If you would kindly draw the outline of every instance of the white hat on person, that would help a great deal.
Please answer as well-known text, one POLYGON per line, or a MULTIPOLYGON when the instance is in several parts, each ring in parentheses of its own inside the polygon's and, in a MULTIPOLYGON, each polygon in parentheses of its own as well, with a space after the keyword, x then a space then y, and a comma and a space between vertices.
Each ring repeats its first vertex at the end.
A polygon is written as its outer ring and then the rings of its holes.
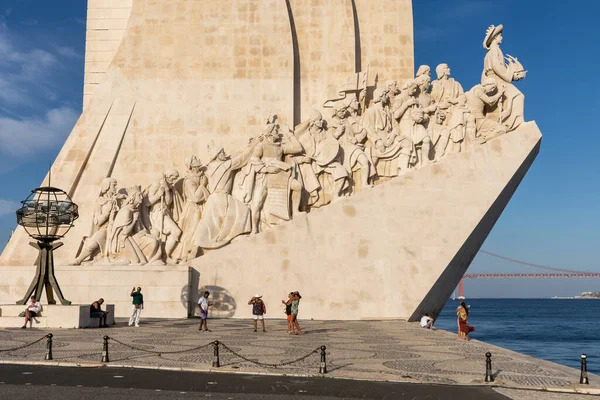
POLYGON ((253 296, 256 298, 261 298, 262 296, 258 293, 257 293, 253 296))

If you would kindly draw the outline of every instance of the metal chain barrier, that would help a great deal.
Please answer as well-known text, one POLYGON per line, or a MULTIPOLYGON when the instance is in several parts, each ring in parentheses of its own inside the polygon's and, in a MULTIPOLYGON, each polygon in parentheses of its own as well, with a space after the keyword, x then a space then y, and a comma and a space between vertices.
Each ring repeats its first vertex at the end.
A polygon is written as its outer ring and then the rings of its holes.
MULTIPOLYGON (((213 367, 220 367, 218 347, 222 346, 226 351, 243 360, 259 366, 273 368, 285 366, 300 362, 315 354, 321 353, 321 364, 320 373, 326 373, 325 346, 321 346, 298 358, 278 363, 266 363, 257 361, 244 356, 232 349, 222 342, 216 341, 210 342, 206 344, 187 349, 171 351, 160 351, 144 349, 121 341, 112 337, 104 336, 104 342, 102 354, 102 362, 109 362, 108 345, 109 340, 128 348, 138 351, 160 355, 167 354, 174 354, 190 352, 199 350, 213 346, 214 350, 214 354, 213 367)), ((48 334, 32 342, 23 345, 8 349, 0 349, 0 352, 10 352, 29 347, 40 342, 47 338, 45 360, 52 360, 52 350, 53 334, 48 334)))
POLYGON ((44 336, 30 343, 25 344, 14 348, 6 349, 0 349, 0 352, 9 352, 19 350, 25 348, 26 348, 40 342, 45 339, 48 338, 48 335, 44 335, 44 336))
POLYGON ((296 359, 275 364, 258 362, 258 361, 250 359, 238 353, 230 348, 226 345, 220 341, 220 344, 223 348, 231 353, 236 356, 248 362, 261 366, 275 368, 288 365, 305 360, 312 355, 318 353, 321 347, 316 348, 309 353, 303 356, 296 359))
POLYGON ((198 350, 209 347, 209 346, 213 345, 213 341, 204 345, 199 346, 192 348, 182 350, 172 351, 159 351, 144 349, 122 342, 112 337, 108 337, 108 339, 114 341, 114 342, 134 350, 150 353, 161 355, 164 354, 174 354, 183 353, 191 351, 198 350))

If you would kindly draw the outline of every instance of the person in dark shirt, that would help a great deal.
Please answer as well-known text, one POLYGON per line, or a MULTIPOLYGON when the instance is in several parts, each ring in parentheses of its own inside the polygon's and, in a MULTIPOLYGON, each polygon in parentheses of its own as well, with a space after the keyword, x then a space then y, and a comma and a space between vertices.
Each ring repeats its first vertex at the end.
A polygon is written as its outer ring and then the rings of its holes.
POLYGON ((132 313, 129 322, 128 326, 133 326, 135 322, 135 327, 139 327, 139 322, 141 314, 143 307, 143 296, 141 293, 141 287, 137 287, 137 291, 134 286, 130 295, 132 298, 132 313))
POLYGON ((90 307, 90 317, 93 318, 98 318, 99 320, 99 328, 103 328, 108 327, 107 323, 106 323, 108 311, 103 311, 100 306, 104 303, 104 299, 100 297, 100 299, 92 303, 90 307))
POLYGON ((292 315, 292 303, 294 295, 291 291, 288 296, 288 300, 282 300, 282 304, 286 305, 285 312, 285 313, 287 317, 287 333, 290 334, 293 332, 292 315))
POLYGON ((252 297, 248 303, 248 305, 252 305, 252 310, 254 321, 254 332, 257 332, 257 321, 261 319, 262 328, 263 332, 266 332, 264 320, 264 315, 266 312, 266 308, 261 295, 257 293, 254 297, 252 297))

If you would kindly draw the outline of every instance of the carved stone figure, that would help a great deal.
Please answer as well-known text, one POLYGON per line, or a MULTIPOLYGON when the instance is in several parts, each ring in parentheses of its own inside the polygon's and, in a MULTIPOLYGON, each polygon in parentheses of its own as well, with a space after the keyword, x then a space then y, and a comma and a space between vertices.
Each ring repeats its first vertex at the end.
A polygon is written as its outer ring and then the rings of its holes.
POLYGON ((153 234, 161 241, 166 237, 164 249, 164 255, 167 263, 174 264, 178 261, 171 257, 174 250, 180 239, 182 232, 176 222, 179 218, 182 200, 179 193, 174 190, 174 186, 179 177, 178 171, 174 169, 170 169, 164 173, 160 180, 149 186, 143 191, 144 197, 144 204, 148 210, 148 217, 144 224, 150 227, 153 234))
MULTIPOLYGON (((397 84, 395 80, 386 81, 383 89, 384 93, 382 99, 382 104, 387 113, 393 116, 402 105, 402 98, 400 89, 397 84)), ((392 128, 395 129, 399 126, 396 119, 392 119, 392 128)))
POLYGON ((410 137, 411 133, 411 128, 413 124, 410 114, 410 110, 420 107, 418 96, 419 94, 419 88, 416 80, 410 79, 404 83, 400 94, 396 98, 395 102, 396 106, 394 109, 393 118, 397 123, 395 126, 399 131, 403 135, 410 137))
POLYGON ((293 155, 302 153, 303 147, 287 126, 281 126, 276 123, 276 117, 268 121, 266 131, 259 139, 248 162, 235 177, 233 195, 239 200, 249 205, 251 212, 252 232, 257 233, 261 230, 291 219, 294 213, 299 212, 300 205, 302 184, 296 179, 297 173, 295 163, 284 162, 285 155, 293 155))
POLYGON ((251 229, 250 209, 242 202, 231 195, 234 179, 234 173, 248 163, 255 146, 255 142, 251 139, 247 148, 241 154, 231 157, 226 154, 223 147, 209 144, 209 151, 210 159, 206 169, 206 175, 208 179, 208 190, 210 194, 206 202, 202 217, 194 233, 194 245, 203 249, 216 249, 228 244, 231 240, 240 235, 250 233, 251 229))
POLYGON ((434 155, 434 159, 438 160, 445 156, 446 148, 448 144, 450 134, 448 129, 445 123, 446 115, 443 110, 439 110, 435 113, 435 117, 430 121, 428 128, 430 137, 431 138, 434 155))
POLYGON ((431 87, 431 95, 439 107, 445 110, 447 109, 451 109, 453 105, 457 104, 459 95, 464 94, 464 91, 460 83, 450 77, 450 69, 448 64, 442 63, 437 66, 436 69, 437 79, 432 82, 431 87))
MULTIPOLYGON (((400 171, 404 172, 408 169, 413 146, 411 139, 406 136, 399 134, 398 130, 393 130, 392 123, 393 118, 391 114, 384 106, 387 101, 385 91, 381 89, 375 89, 373 97, 374 105, 367 109, 363 117, 363 125, 367 132, 367 136, 369 140, 371 159, 376 169, 377 174, 381 177, 393 177, 398 175, 400 171)), ((417 100, 413 99, 413 104, 416 104, 417 100)))
POLYGON ((467 142, 473 142, 475 139, 476 129, 475 120, 471 113, 471 112, 467 105, 467 96, 463 94, 456 99, 457 103, 452 108, 450 119, 447 123, 450 134, 450 140, 446 152, 447 154, 451 154, 463 151, 467 142))
POLYGON ((482 76, 482 83, 487 78, 491 78, 495 80, 499 90, 503 95, 498 107, 494 112, 506 127, 507 131, 515 130, 524 120, 524 95, 511 83, 525 78, 526 72, 520 62, 514 57, 507 55, 505 63, 505 57, 500 47, 502 40, 503 25, 496 26, 492 25, 487 29, 485 38, 483 42, 483 47, 488 51, 484 59, 484 66, 482 76))
POLYGON ((117 193, 117 181, 113 178, 105 178, 102 182, 99 197, 95 200, 93 218, 94 228, 94 232, 90 238, 84 238, 83 248, 76 258, 68 264, 79 265, 85 260, 94 258, 99 252, 108 263, 108 233, 111 228, 115 216, 119 208, 119 202, 125 198, 124 195, 117 193))
POLYGON ((182 183, 182 191, 184 203, 182 211, 178 221, 182 232, 181 240, 179 244, 177 260, 189 261, 197 257, 198 247, 194 246, 194 232, 202 216, 204 205, 210 193, 207 188, 208 180, 204 173, 202 164, 196 156, 191 156, 185 159, 185 165, 188 170, 188 173, 182 183))
POLYGON ((429 122, 430 117, 435 113, 438 108, 432 96, 428 92, 431 82, 430 76, 426 74, 423 74, 414 79, 418 89, 418 93, 417 97, 419 105, 423 110, 426 120, 424 125, 427 127, 429 122))
POLYGON ((425 113, 422 108, 414 108, 410 110, 409 120, 411 124, 410 127, 410 137, 414 146, 415 150, 416 159, 415 163, 419 166, 427 165, 430 161, 431 141, 429 134, 425 126, 426 120, 425 113))
POLYGON ((506 133, 506 126, 502 124, 498 116, 492 114, 488 114, 488 111, 495 108, 503 93, 498 90, 496 82, 493 78, 485 78, 483 83, 475 86, 467 93, 468 106, 475 120, 477 132, 478 141, 483 142, 502 133, 506 133))
POLYGON ((319 207, 341 197, 349 185, 349 174, 340 162, 341 148, 334 136, 326 128, 326 123, 319 111, 312 109, 309 114, 309 119, 297 127, 296 134, 304 150, 304 156, 296 157, 299 162, 299 166, 302 176, 304 187, 309 194, 308 205, 314 207, 319 207))
POLYGON ((420 65, 415 75, 415 78, 419 78, 419 77, 424 75, 428 76, 431 81, 431 71, 430 66, 426 65, 420 65))
MULTIPOLYGON (((352 98, 348 103, 348 113, 349 111, 351 121, 354 122, 360 123, 360 117, 362 114, 362 109, 360 101, 355 98, 352 98)), ((361 95, 366 92, 362 91, 361 95)))
POLYGON ((373 186, 369 179, 376 174, 367 155, 364 151, 365 147, 364 143, 367 138, 367 132, 357 120, 349 115, 349 111, 350 104, 339 102, 334 105, 334 114, 332 118, 332 131, 333 135, 339 142, 342 149, 343 157, 343 164, 349 174, 360 170, 361 180, 361 187, 365 188, 373 186))
POLYGON ((140 186, 133 186, 127 190, 127 196, 122 206, 119 210, 115 218, 110 234, 110 251, 112 258, 117 260, 124 259, 135 264, 143 265, 149 263, 158 264, 162 264, 160 246, 160 241, 154 236, 149 231, 144 225, 141 216, 141 209, 144 199, 140 186), (124 253, 129 249, 129 254, 124 253))

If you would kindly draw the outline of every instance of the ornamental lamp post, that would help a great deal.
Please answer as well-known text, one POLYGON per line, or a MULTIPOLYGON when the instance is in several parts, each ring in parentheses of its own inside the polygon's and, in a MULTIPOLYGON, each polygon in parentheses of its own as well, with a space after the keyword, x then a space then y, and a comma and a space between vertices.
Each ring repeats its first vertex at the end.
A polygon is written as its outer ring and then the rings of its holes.
POLYGON ((68 305, 72 303, 64 298, 55 276, 54 269, 53 251, 62 246, 63 242, 55 242, 60 238, 64 237, 78 217, 78 207, 63 190, 49 186, 35 188, 26 200, 22 200, 22 207, 16 211, 17 224, 23 227, 29 236, 38 241, 28 243, 39 251, 36 274, 31 283, 24 297, 15 303, 23 305, 27 303, 28 299, 33 295, 38 302, 45 287, 48 304, 56 304, 53 293, 54 291, 62 305, 68 305))

